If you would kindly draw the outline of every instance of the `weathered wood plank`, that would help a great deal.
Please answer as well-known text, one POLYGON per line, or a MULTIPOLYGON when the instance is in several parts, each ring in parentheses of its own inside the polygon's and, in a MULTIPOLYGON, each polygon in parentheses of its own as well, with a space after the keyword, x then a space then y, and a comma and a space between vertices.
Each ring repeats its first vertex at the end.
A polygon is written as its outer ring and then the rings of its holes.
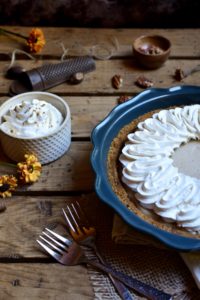
POLYGON ((57 299, 64 300, 90 300, 94 299, 91 283, 85 267, 81 266, 66 267, 59 264, 6 264, 0 263, 0 269, 1 277, 0 281, 1 285, 0 294, 0 299, 5 300, 14 299, 19 300, 23 299, 38 300, 53 300, 57 299))
MULTIPOLYGON (((96 45, 104 46, 101 51, 107 54, 105 47, 112 51, 113 57, 120 56, 132 56, 132 43, 138 36, 143 35, 150 34, 163 35, 171 40, 172 48, 171 56, 190 57, 199 57, 200 54, 198 42, 199 38, 199 29, 124 29, 119 29, 75 28, 43 28, 45 36, 47 42, 42 52, 42 55, 52 55, 60 57, 63 53, 61 43, 63 43, 66 48, 71 49, 69 53, 74 53, 78 54, 83 53, 93 53, 95 44, 96 45), (117 39, 117 48, 113 40, 114 38, 117 39)), ((1 35, 0 40, 1 47, 0 52, 2 54, 10 54, 15 48, 20 49, 24 49, 24 43, 23 39, 1 35)), ((25 35, 27 36, 31 28, 25 27, 4 27, 6 28, 25 35)), ((100 50, 94 53, 99 54, 100 50)))
MULTIPOLYGON (((135 82, 139 76, 143 75, 152 80, 155 87, 163 88, 178 85, 181 83, 174 79, 175 70, 179 67, 185 69, 192 68, 200 63, 198 60, 174 60, 176 59, 168 60, 160 69, 152 70, 145 70, 139 67, 133 59, 115 59, 117 60, 100 61, 96 59, 96 70, 87 74, 86 75, 84 80, 81 84, 75 85, 71 85, 67 83, 64 83, 47 90, 51 92, 67 96, 85 95, 90 96, 110 95, 114 96, 126 94, 130 95, 141 92, 143 90, 135 84, 135 82), (112 77, 116 74, 120 74, 123 79, 123 86, 119 89, 113 88, 111 81, 112 77)), ((0 80, 0 95, 8 95, 9 87, 12 81, 5 78, 1 71, 0 80)), ((180 84, 188 84, 199 85, 200 76, 200 72, 197 72, 184 79, 184 81, 180 84)), ((41 65, 44 61, 39 61, 35 63, 28 61, 18 61, 26 70, 41 65)), ((0 61, 0 70, 5 69, 5 62, 0 61)), ((60 62, 55 60, 48 62, 56 63, 60 62)))
POLYGON ((68 152, 62 157, 58 160, 50 164, 43 167, 42 175, 39 181, 31 186, 26 190, 30 191, 85 191, 93 189, 94 183, 94 175, 90 163, 90 156, 92 148, 91 143, 87 142, 73 142, 68 152))
POLYGON ((92 194, 88 194, 87 196, 79 196, 67 197, 61 196, 41 197, 13 196, 12 198, 8 198, 4 201, 6 205, 7 209, 1 213, 0 224, 1 233, 0 248, 0 261, 3 262, 7 259, 12 260, 17 262, 25 258, 31 260, 35 259, 36 262, 38 258, 50 261, 49 256, 45 254, 37 243, 36 240, 44 228, 48 227, 56 231, 66 235, 67 233, 65 225, 65 221, 63 216, 62 209, 66 207, 67 203, 74 201, 79 201, 81 205, 85 210, 89 216, 94 216, 95 218, 98 202, 96 196, 92 194))
MULTIPOLYGON (((72 135, 77 141, 73 141, 69 150, 61 159, 43 167, 41 178, 34 184, 20 189, 11 199, 0 200, 7 205, 6 211, 1 213, 0 222, 1 235, 0 244, 0 262, 1 282, 0 299, 69 299, 94 299, 87 273, 87 271, 83 266, 65 267, 54 263, 39 247, 36 242, 36 238, 46 226, 65 232, 61 208, 65 207, 66 203, 76 200, 82 201, 85 206, 85 197, 77 196, 83 193, 87 193, 87 201, 89 191, 94 190, 94 174, 90 165, 90 156, 92 149, 91 143, 86 141, 80 142, 81 138, 89 138, 91 131, 108 113, 117 103, 118 95, 135 95, 143 90, 134 84, 138 76, 143 75, 154 81, 154 87, 163 88, 181 84, 172 78, 177 67, 190 68, 199 64, 200 53, 198 44, 200 29, 168 29, 103 29, 43 28, 47 43, 41 55, 37 55, 38 60, 34 62, 21 57, 16 61, 28 70, 46 63, 59 63, 62 53, 61 42, 69 51, 70 56, 91 53, 94 45, 102 45, 101 50, 105 51, 105 47, 112 51, 112 58, 108 60, 96 60, 96 71, 87 74, 84 81, 78 85, 71 85, 64 83, 47 91, 64 96, 70 107, 72 115, 72 135), (132 51, 132 42, 137 36, 149 33, 163 35, 169 38, 172 44, 172 50, 170 58, 163 67, 157 70, 143 70, 135 62, 132 51), (114 74, 119 74, 123 77, 124 83, 122 89, 116 90, 112 87, 111 80, 114 74), (38 264, 43 260, 47 263, 38 264), (9 259, 10 263, 4 263, 9 259)), ((5 68, 9 65, 11 52, 15 49, 23 49, 24 44, 21 40, 0 35, 0 96, 0 104, 8 97, 8 92, 11 81, 4 77, 5 68)), ((196 72, 180 83, 185 84, 199 85, 200 73, 196 72)), ((92 206, 98 203, 96 196, 88 207, 88 216, 96 217, 92 206), (91 208, 93 214, 89 213, 91 208)), ((24 34, 28 34, 30 28, 23 27, 10 27, 15 31, 24 34)), ((5 159, 3 153, 0 153, 0 160, 5 159)), ((104 210, 97 209, 103 215, 104 210)))
MULTIPOLYGON (((30 192, 38 192, 42 193, 51 192, 67 192, 74 191, 78 192, 83 191, 89 191, 93 190, 94 186, 94 174, 90 162, 90 155, 92 150, 92 146, 90 142, 72 142, 69 150, 60 158, 54 162, 43 166, 41 176, 37 182, 31 185, 24 186, 22 187, 18 187, 17 191, 21 191, 26 192, 27 195, 30 192)), ((13 174, 14 169, 7 166, 1 166, 1 174, 13 174)), ((5 160, 9 161, 1 151, 0 157, 1 161, 5 160)))
POLYGON ((72 136, 77 138, 82 137, 90 137, 92 131, 97 124, 103 120, 118 103, 119 97, 117 96, 111 97, 113 96, 85 97, 76 97, 71 96, 67 97, 64 97, 70 106, 72 123, 72 136))

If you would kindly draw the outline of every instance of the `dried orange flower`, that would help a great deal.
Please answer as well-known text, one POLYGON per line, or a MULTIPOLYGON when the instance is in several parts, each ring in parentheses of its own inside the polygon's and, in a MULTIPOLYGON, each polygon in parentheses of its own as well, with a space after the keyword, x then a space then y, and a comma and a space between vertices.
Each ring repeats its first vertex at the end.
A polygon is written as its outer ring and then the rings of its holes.
POLYGON ((17 171, 19 175, 19 178, 22 183, 32 183, 37 181, 40 176, 42 167, 40 163, 35 155, 25 155, 25 162, 19 162, 17 165, 17 171))
POLYGON ((3 198, 7 197, 11 197, 12 195, 12 191, 14 191, 16 189, 17 185, 17 178, 12 175, 3 175, 1 176, 0 177, 0 196, 3 198))
POLYGON ((30 33, 28 38, 27 39, 27 44, 30 52, 35 53, 39 53, 42 49, 44 46, 46 42, 42 30, 38 28, 33 28, 30 33))
POLYGON ((44 35, 42 30, 38 28, 33 28, 29 34, 29 36, 28 37, 23 35, 19 33, 16 33, 12 31, 2 28, 0 28, 0 34, 5 34, 12 35, 25 39, 28 47, 28 50, 32 53, 38 53, 41 51, 45 44, 46 43, 44 35))

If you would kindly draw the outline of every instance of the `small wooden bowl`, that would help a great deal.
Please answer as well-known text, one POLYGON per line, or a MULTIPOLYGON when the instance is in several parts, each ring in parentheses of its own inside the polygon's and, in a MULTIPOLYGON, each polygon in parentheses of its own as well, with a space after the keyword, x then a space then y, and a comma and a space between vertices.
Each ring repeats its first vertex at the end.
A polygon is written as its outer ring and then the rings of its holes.
POLYGON ((162 36, 156 35, 151 35, 147 36, 141 36, 136 39, 133 44, 133 49, 134 55, 137 60, 142 66, 147 68, 150 69, 155 69, 161 67, 166 60, 168 59, 171 49, 171 45, 170 41, 166 38, 162 36))

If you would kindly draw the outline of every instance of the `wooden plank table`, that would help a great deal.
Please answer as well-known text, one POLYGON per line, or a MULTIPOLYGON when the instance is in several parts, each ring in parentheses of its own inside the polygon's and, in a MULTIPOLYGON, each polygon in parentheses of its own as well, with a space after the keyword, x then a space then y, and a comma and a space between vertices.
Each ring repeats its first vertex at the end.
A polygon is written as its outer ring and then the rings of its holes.
MULTIPOLYGON (((180 84, 187 84, 198 85, 200 81, 200 72, 187 77, 180 83, 174 80, 173 74, 178 66, 190 68, 198 64, 200 56, 200 50, 198 42, 200 29, 158 29, 85 29, 63 28, 43 28, 47 43, 41 54, 37 56, 38 60, 34 62, 22 55, 17 56, 17 63, 28 69, 50 62, 59 62, 63 52, 61 43, 67 48, 91 53, 94 45, 103 45, 113 50, 111 58, 106 60, 96 59, 96 71, 87 74, 83 82, 77 85, 71 85, 64 83, 48 90, 63 97, 69 104, 72 116, 72 142, 69 151, 62 157, 56 161, 44 166, 41 177, 38 182, 25 188, 19 189, 11 198, 4 200, 8 209, 0 215, 0 282, 1 286, 0 293, 0 299, 93 299, 92 287, 87 274, 87 269, 82 266, 73 267, 76 272, 72 272, 72 267, 63 268, 40 251, 35 241, 42 229, 48 224, 60 223, 64 222, 61 210, 67 203, 76 199, 80 200, 85 207, 93 212, 93 218, 100 202, 96 199, 93 203, 89 200, 90 194, 94 192, 94 176, 90 163, 90 156, 92 148, 90 136, 92 130, 118 103, 118 99, 120 95, 134 96, 143 90, 135 85, 135 81, 139 75, 145 75, 154 81, 154 87, 168 87, 180 84), (137 66, 132 53, 132 42, 138 36, 149 33, 163 35, 170 39, 172 46, 171 58, 158 70, 145 70, 137 66), (125 82, 120 90, 112 88, 111 78, 116 74, 120 74, 125 82), (49 214, 48 205, 52 206, 49 214)), ((16 49, 23 49, 23 41, 17 38, 0 35, 0 104, 9 98, 8 91, 11 81, 5 78, 4 74, 5 68, 9 65, 12 51, 16 49)), ((6 27, 16 32, 27 35, 30 29, 25 27, 6 27)), ((108 208, 102 204, 102 215, 108 208)), ((1 150, 1 159, 7 160, 4 155, 1 150)), ((112 218, 112 210, 109 214, 112 218)))

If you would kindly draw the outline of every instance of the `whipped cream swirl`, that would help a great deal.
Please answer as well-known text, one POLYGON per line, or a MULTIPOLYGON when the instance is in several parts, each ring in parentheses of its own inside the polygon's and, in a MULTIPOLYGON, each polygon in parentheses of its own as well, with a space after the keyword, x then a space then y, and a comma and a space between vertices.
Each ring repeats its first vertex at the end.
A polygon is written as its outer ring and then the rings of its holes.
POLYGON ((191 105, 182 108, 178 107, 174 109, 163 110, 142 122, 138 124, 138 130, 128 135, 128 140, 122 151, 119 159, 123 166, 122 175, 122 180, 135 194, 136 198, 142 207, 152 210, 167 222, 176 222, 177 226, 184 228, 193 233, 200 233, 200 180, 196 178, 188 176, 179 172, 178 168, 173 165, 172 155, 177 148, 191 140, 200 140, 200 105, 191 105))
POLYGON ((1 130, 13 136, 23 138, 32 138, 41 137, 45 135, 49 134, 58 128, 61 124, 63 120, 63 116, 58 109, 49 103, 43 100, 33 99, 34 100, 27 101, 25 100, 18 104, 11 107, 7 113, 7 114, 3 116, 2 124, 0 126, 1 130))

